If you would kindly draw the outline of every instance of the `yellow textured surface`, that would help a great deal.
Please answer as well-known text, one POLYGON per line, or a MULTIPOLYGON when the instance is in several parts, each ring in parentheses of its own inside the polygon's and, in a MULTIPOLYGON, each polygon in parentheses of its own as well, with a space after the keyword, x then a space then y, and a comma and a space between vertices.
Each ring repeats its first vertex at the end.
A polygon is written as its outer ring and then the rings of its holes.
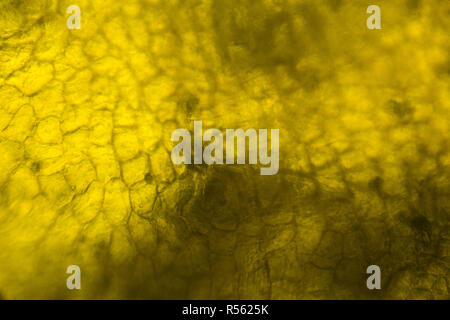
POLYGON ((382 15, 382 30, 366 29, 368 1, 320 0, 151 0, 103 1, 1 0, 0 5, 0 289, 2 298, 216 298, 229 299, 377 298, 449 299, 450 238, 449 225, 450 204, 449 1, 378 0, 382 15), (280 128, 280 172, 274 176, 260 176, 256 166, 172 166, 170 133, 177 128, 192 129, 192 120, 202 120, 205 128, 280 128), (382 269, 382 291, 366 289, 366 268, 373 263, 382 269), (73 264, 82 267, 82 290, 66 289, 66 267, 73 264), (66 8, 73 3, 81 7, 81 30, 68 30, 66 8))

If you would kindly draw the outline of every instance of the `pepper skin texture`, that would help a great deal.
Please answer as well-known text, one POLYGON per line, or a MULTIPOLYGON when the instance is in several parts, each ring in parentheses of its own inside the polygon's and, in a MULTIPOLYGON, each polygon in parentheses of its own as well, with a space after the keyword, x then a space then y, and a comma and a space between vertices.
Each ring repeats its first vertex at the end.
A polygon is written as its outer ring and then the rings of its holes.
POLYGON ((0 5, 0 296, 5 299, 440 299, 449 299, 450 241, 449 225, 450 203, 449 2, 436 0, 379 0, 382 30, 368 30, 366 25, 368 1, 320 0, 138 0, 116 1, 86 0, 1 0, 0 5), (172 165, 170 154, 174 144, 170 139, 173 129, 192 128, 193 120, 202 120, 205 128, 275 128, 280 130, 280 170, 276 176, 261 176, 256 165, 172 165), (77 264, 81 270, 81 290, 66 289, 66 267, 77 264), (369 290, 366 285, 368 265, 381 267, 381 290, 369 290), (66 8, 75 3, 81 10, 81 29, 68 30, 66 8))

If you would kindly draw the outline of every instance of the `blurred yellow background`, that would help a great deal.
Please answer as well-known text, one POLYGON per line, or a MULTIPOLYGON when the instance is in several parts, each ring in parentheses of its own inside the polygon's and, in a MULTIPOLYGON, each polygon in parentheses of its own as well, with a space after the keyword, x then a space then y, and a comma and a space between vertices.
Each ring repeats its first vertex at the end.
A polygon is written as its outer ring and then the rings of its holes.
POLYGON ((153 298, 236 299, 449 299, 450 234, 449 229, 450 197, 449 0, 379 0, 375 2, 335 0, 134 0, 120 1, 80 0, 1 0, 0 9, 0 296, 6 299, 153 298), (207 128, 280 128, 280 170, 277 176, 261 176, 255 166, 172 166, 170 133, 177 128, 192 128, 192 120, 201 120, 207 128), (383 290, 366 289, 366 267, 373 264, 381 266, 383 290), (66 268, 73 264, 81 267, 82 290, 66 289, 66 268), (368 30, 366 8, 372 4, 380 5, 382 30, 368 30), (81 8, 81 30, 68 30, 66 8, 74 3, 81 8))

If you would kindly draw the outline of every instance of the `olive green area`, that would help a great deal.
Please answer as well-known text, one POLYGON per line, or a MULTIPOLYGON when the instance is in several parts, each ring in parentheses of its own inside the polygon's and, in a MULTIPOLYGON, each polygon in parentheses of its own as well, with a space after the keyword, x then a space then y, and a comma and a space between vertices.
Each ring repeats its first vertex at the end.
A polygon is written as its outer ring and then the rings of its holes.
POLYGON ((377 1, 311 0, 149 0, 103 1, 10 0, 0 2, 0 298, 9 299, 450 299, 450 139, 449 54, 450 2, 437 0, 381 0, 377 1), (204 129, 270 128, 280 129, 280 171, 275 176, 261 176, 258 165, 173 165, 170 158, 172 130, 179 128, 193 129, 193 120, 202 120, 204 129), (81 30, 66 29, 67 7, 73 3, 81 7, 81 30), (382 30, 368 30, 366 8, 372 4, 380 5, 382 30), (373 264, 381 267, 381 290, 368 290, 366 268, 373 264), (81 290, 67 290, 68 265, 81 267, 81 290))

